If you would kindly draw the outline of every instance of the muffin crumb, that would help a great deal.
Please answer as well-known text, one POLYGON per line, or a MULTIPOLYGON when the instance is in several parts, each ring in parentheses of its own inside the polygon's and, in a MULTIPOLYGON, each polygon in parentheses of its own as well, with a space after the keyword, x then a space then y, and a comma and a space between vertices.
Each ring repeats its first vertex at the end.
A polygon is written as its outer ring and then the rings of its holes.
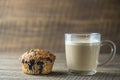
POLYGON ((22 70, 25 72, 23 73, 30 74, 49 74, 52 70, 53 65, 56 58, 56 56, 50 52, 46 50, 36 49, 31 49, 30 51, 26 52, 22 55, 20 59, 21 60, 22 70))

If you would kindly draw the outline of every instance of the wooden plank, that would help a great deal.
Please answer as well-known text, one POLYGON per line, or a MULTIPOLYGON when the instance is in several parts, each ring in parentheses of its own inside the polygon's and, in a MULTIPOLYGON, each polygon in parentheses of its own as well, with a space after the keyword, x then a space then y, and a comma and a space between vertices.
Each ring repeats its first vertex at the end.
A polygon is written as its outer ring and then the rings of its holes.
MULTIPOLYGON (((98 70, 97 74, 96 74, 92 76, 85 76, 75 75, 71 75, 67 73, 67 68, 65 58, 65 54, 61 53, 54 54, 58 57, 57 58, 54 65, 53 70, 53 72, 51 74, 47 75, 27 75, 22 72, 20 63, 18 59, 20 56, 22 52, 17 52, 17 55, 16 52, 13 53, 1 53, 0 56, 0 80, 17 80, 15 79, 20 80, 41 80, 39 79, 46 80, 68 80, 66 79, 73 80, 84 80, 82 79, 86 80, 90 79, 91 80, 119 80, 120 78, 120 61, 119 63, 120 59, 120 55, 116 55, 113 61, 109 64, 102 67, 99 67, 98 70)), ((102 55, 101 58, 104 58, 108 55, 102 55)))
MULTIPOLYGON (((64 34, 67 33, 73 33, 94 32, 98 32, 102 34, 103 35, 103 39, 110 39, 114 41, 116 43, 118 51, 117 53, 120 53, 120 45, 118 45, 120 40, 120 26, 119 28, 120 22, 120 15, 119 17, 120 11, 119 0, 83 0, 48 0, 31 0, 33 1, 25 0, 0 0, 0 46, 0 51, 20 51, 33 48, 41 48, 50 50, 54 52, 64 52, 64 34)), ((106 51, 106 49, 103 50, 106 51)))

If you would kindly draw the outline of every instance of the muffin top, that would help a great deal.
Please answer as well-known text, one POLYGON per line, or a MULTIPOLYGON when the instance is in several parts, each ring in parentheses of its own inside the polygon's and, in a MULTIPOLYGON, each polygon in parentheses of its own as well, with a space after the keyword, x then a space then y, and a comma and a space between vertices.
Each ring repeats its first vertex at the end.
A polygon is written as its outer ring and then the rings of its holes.
POLYGON ((53 60, 55 60, 56 56, 48 51, 47 50, 35 49, 31 49, 31 50, 26 52, 21 56, 21 60, 24 59, 24 60, 28 60, 35 59, 33 60, 38 59, 44 59, 49 58, 53 60))

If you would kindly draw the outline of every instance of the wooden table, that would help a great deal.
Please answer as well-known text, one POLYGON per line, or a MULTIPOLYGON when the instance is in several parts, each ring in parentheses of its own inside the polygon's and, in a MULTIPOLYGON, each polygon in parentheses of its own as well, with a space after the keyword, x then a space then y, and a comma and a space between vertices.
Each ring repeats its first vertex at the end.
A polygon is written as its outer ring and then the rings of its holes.
MULTIPOLYGON (((67 71, 66 63, 65 58, 65 54, 63 53, 58 53, 56 54, 57 58, 53 68, 53 72, 51 74, 47 75, 27 75, 22 72, 20 63, 19 58, 20 54, 21 56, 20 52, 6 53, 1 52, 0 55, 0 80, 89 80, 87 79, 92 80, 120 80, 120 55, 116 55, 113 61, 109 64, 104 66, 105 67, 100 67, 99 66, 98 71, 95 75, 91 76, 87 76, 73 75, 68 74, 67 71)), ((106 57, 104 56, 106 55, 102 55, 102 58, 106 57)))

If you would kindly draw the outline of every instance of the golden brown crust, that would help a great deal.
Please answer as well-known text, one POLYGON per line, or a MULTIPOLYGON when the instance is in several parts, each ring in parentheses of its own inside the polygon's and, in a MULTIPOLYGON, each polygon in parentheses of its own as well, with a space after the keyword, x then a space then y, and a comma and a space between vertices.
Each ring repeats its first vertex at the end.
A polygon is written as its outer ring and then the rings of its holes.
POLYGON ((22 55, 20 59, 22 64, 22 70, 25 72, 23 73, 30 74, 47 74, 51 72, 53 66, 56 56, 49 52, 49 51, 38 49, 31 49, 30 51, 26 52, 22 55))
POLYGON ((25 60, 36 59, 42 59, 49 58, 53 60, 55 60, 56 56, 51 53, 50 52, 46 50, 36 49, 31 49, 31 50, 24 53, 21 57, 21 59, 27 59, 25 60))

